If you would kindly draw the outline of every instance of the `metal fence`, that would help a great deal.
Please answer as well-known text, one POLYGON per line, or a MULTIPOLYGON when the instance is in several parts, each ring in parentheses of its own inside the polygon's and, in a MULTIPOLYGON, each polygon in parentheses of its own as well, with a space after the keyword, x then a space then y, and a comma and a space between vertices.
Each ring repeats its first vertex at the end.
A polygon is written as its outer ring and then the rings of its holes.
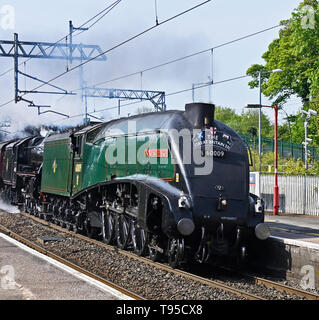
MULTIPOLYGON (((294 158, 298 159, 299 158, 304 159, 304 146, 301 144, 297 144, 283 141, 279 140, 278 143, 278 154, 283 158, 294 158)), ((261 139, 262 151, 263 153, 274 152, 274 139, 263 138, 261 139)), ((258 148, 258 136, 242 135, 241 136, 252 149, 257 150, 258 148)), ((308 146, 308 151, 312 160, 319 160, 319 148, 312 146, 308 146)))
MULTIPOLYGON (((279 212, 297 214, 303 214, 315 216, 319 216, 319 177, 289 176, 278 176, 279 196, 279 212)), ((266 211, 273 211, 273 202, 274 180, 274 175, 261 175, 261 196, 265 202, 265 207, 266 211)), ((255 189, 255 185, 250 184, 250 192, 255 193, 259 193, 255 189)))

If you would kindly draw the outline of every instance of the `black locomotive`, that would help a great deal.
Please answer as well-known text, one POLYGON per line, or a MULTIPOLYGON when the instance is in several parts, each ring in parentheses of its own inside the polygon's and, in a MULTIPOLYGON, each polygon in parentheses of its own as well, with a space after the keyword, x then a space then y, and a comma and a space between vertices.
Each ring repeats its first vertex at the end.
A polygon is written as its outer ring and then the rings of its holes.
POLYGON ((99 237, 107 243, 113 243, 122 249, 132 248, 139 255, 149 255, 153 261, 167 256, 169 263, 173 268, 186 261, 195 260, 202 263, 220 256, 244 259, 251 243, 256 237, 261 240, 267 239, 269 231, 264 222, 264 208, 262 200, 249 192, 249 170, 250 160, 248 147, 239 135, 226 125, 214 119, 214 105, 201 103, 186 104, 185 111, 173 111, 150 113, 111 121, 46 137, 30 137, 0 144, 0 172, 3 197, 14 204, 23 205, 26 211, 92 237, 99 237))

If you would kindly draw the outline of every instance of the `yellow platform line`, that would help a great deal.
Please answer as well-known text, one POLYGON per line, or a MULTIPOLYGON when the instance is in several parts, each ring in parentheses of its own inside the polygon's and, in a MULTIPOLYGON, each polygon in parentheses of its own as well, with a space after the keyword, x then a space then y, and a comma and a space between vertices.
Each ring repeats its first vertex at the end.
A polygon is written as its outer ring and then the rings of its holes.
POLYGON ((319 237, 319 233, 307 233, 300 231, 291 229, 287 229, 278 227, 269 227, 272 229, 276 229, 284 231, 297 233, 300 234, 308 235, 317 236, 319 237))

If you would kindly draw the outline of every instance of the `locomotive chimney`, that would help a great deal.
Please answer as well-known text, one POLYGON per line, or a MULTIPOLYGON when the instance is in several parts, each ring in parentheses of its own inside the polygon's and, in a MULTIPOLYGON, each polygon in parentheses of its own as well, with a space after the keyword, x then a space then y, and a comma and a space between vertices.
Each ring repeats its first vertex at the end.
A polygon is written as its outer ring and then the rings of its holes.
POLYGON ((201 129, 205 128, 212 127, 214 123, 214 116, 215 106, 214 104, 204 103, 191 103, 185 105, 185 115, 189 122, 193 124, 195 129, 201 129))

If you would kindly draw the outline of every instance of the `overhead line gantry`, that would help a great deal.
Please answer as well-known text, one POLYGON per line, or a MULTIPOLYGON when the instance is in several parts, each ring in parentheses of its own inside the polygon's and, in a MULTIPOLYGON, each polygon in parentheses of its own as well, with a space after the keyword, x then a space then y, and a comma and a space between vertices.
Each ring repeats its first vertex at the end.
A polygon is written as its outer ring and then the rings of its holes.
MULTIPOLYGON (((28 100, 24 99, 23 96, 30 93, 35 94, 53 94, 74 95, 76 94, 42 80, 19 70, 19 59, 23 58, 36 59, 43 59, 66 60, 72 63, 73 60, 82 62, 90 60, 97 55, 99 55, 94 61, 106 61, 106 58, 100 46, 96 45, 75 44, 71 42, 69 43, 62 43, 58 42, 54 43, 46 42, 42 42, 20 41, 16 32, 13 41, 4 40, 0 40, 0 57, 10 57, 14 59, 14 77, 15 97, 14 99, 15 103, 22 101, 30 103, 29 106, 38 107, 38 115, 45 112, 40 112, 40 108, 45 106, 38 106, 28 100), (32 90, 28 91, 19 89, 19 75, 27 77, 47 85, 56 90, 57 91, 36 91, 32 90)), ((74 28, 70 20, 70 29, 73 34, 73 30, 82 30, 82 28, 74 28)), ((57 113, 54 110, 50 112, 57 113)), ((69 39, 73 39, 71 35, 69 39)), ((58 114, 62 115, 64 114, 58 113, 58 114)))

